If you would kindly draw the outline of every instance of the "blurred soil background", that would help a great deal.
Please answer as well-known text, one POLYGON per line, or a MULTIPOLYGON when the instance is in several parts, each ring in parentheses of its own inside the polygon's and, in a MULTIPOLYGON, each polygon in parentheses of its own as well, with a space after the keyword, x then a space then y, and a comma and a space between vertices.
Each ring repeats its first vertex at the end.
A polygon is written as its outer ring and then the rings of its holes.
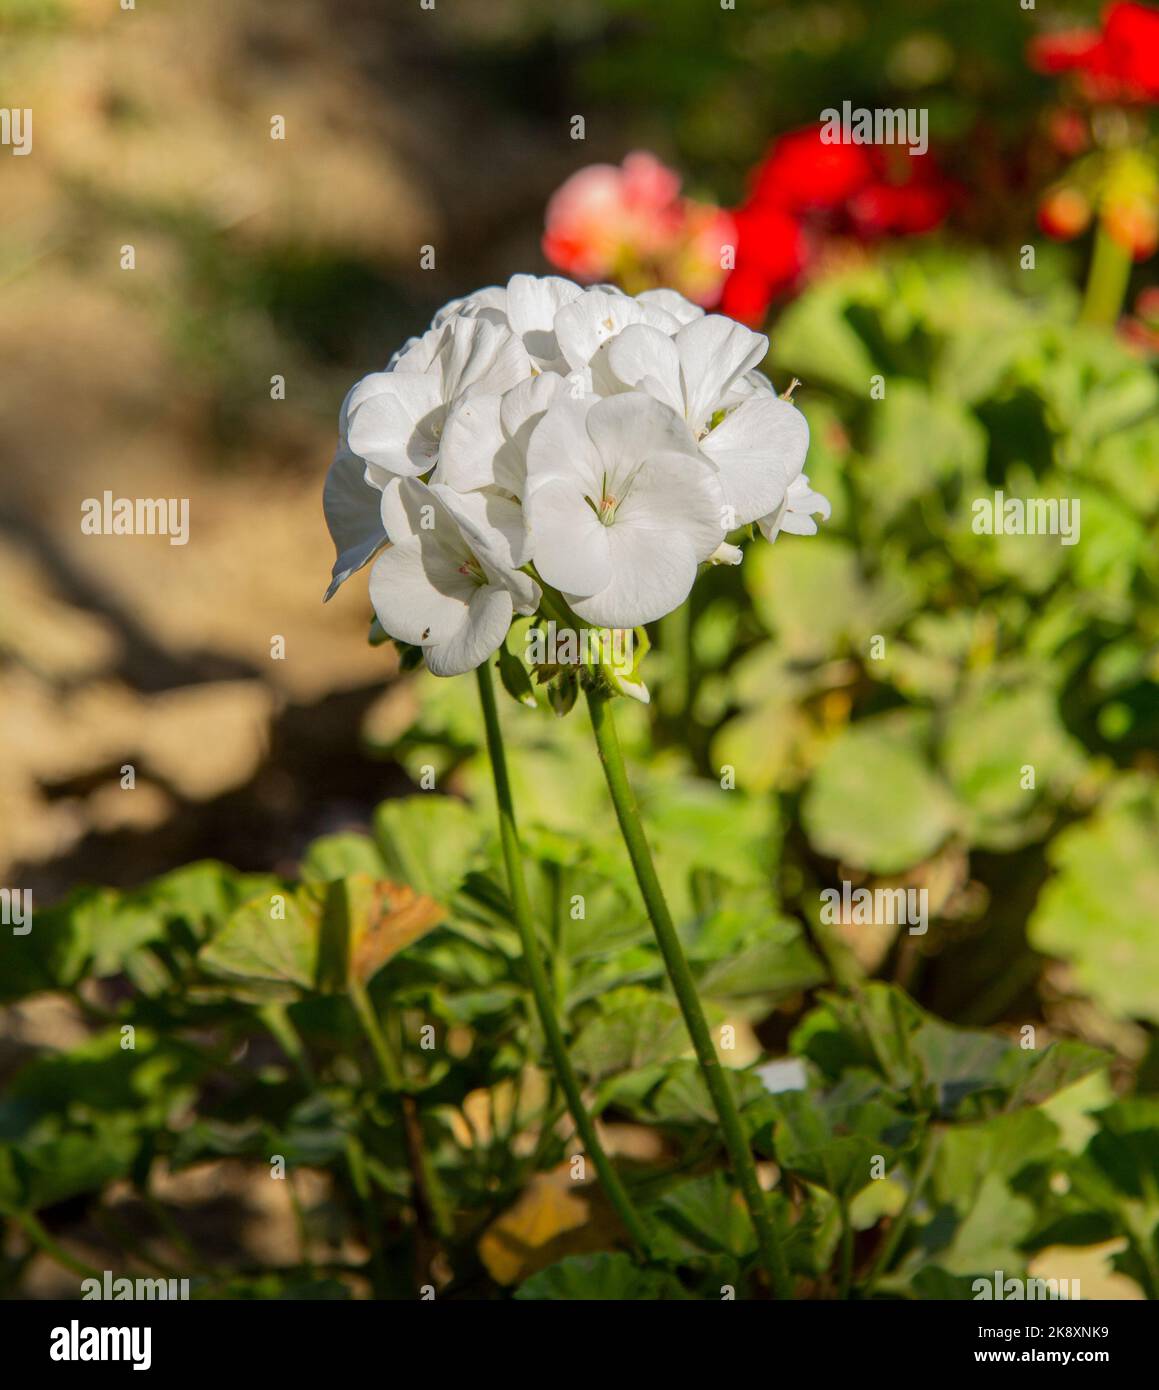
MULTIPOLYGON (((501 39, 519 40, 519 7, 488 6, 489 16, 401 3, 221 0, 120 11, 112 0, 4 4, 0 82, 11 100, 34 111, 33 156, 3 160, 0 252, 0 876, 48 902, 83 880, 128 884, 190 859, 216 855, 244 868, 289 867, 307 839, 362 812, 405 779, 366 760, 359 730, 390 672, 391 656, 366 645, 369 601, 356 584, 322 607, 332 552, 320 509, 321 484, 335 444, 337 407, 351 379, 375 368, 449 296, 520 269, 547 270, 537 247, 544 201, 579 159, 600 156, 598 128, 578 151, 563 134, 567 92, 548 46, 541 64, 525 51, 515 65, 501 39), (189 498, 190 541, 81 534, 81 503, 108 490, 114 497, 189 498), (436 247, 436 269, 419 271, 420 246, 436 247), (270 139, 271 117, 284 117, 286 139, 270 139), (135 270, 121 269, 122 246, 134 247, 135 270), (273 376, 285 378, 285 400, 271 399, 273 376), (135 769, 135 789, 121 789, 123 767, 135 769), (284 638, 285 659, 270 657, 273 638, 284 638)), ((607 155, 618 155, 620 134, 606 123, 607 155)))

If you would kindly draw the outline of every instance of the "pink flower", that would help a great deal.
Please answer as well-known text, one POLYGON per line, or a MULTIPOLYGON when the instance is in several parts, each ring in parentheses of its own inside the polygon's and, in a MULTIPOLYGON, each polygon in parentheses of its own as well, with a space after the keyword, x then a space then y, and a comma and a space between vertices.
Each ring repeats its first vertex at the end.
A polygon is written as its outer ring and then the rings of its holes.
POLYGON ((586 281, 616 280, 633 292, 663 284, 677 289, 696 302, 706 304, 715 300, 725 273, 721 265, 723 246, 735 244, 735 232, 731 217, 718 207, 680 197, 681 177, 648 152, 632 152, 620 166, 601 164, 589 166, 572 175, 556 192, 548 203, 542 248, 547 260, 566 273, 586 281))

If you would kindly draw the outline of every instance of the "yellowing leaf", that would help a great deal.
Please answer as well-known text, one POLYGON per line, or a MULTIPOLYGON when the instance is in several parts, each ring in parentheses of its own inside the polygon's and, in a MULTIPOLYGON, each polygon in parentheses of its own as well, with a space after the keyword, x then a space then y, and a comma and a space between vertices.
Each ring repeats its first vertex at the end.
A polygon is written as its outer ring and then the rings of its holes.
POLYGON ((514 1204, 491 1225, 479 1241, 478 1254, 491 1276, 502 1285, 514 1285, 569 1252, 552 1246, 560 1235, 583 1228, 589 1220, 589 1202, 574 1192, 567 1166, 560 1170, 535 1177, 514 1204))
POLYGON ((294 991, 340 992, 351 980, 366 984, 390 959, 436 926, 446 915, 440 904, 406 886, 358 872, 328 883, 307 883, 295 890, 255 898, 235 911, 199 955, 203 967, 212 973, 258 985, 264 994, 292 997, 294 991))

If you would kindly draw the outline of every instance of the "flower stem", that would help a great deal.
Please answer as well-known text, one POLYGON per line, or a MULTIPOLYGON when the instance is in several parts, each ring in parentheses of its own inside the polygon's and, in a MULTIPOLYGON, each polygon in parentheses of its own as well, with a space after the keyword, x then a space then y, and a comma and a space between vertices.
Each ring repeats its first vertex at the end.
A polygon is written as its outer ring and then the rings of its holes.
POLYGON ((515 920, 521 939, 525 967, 553 1065, 574 1122, 587 1154, 591 1157, 604 1190, 620 1218, 630 1238, 641 1254, 648 1255, 650 1245, 647 1230, 599 1139, 595 1125, 584 1104, 579 1079, 573 1067, 556 1010, 550 981, 540 952, 526 882, 503 741, 489 663, 477 667, 477 677, 499 814, 500 836, 515 920))
POLYGON ((1132 262, 1131 253, 1110 234, 1104 221, 1100 219, 1096 230, 1094 248, 1080 320, 1088 324, 1112 326, 1117 322, 1127 292, 1132 262))
POLYGON ((838 1298, 845 1301, 849 1298, 852 1281, 854 1250, 854 1237, 848 1197, 842 1197, 840 1201, 841 1233, 841 1248, 840 1279, 838 1293, 838 1298))
POLYGON ((921 1157, 901 1210, 891 1225, 874 1259, 861 1293, 862 1298, 869 1299, 878 1280, 888 1269, 906 1231, 919 1198, 932 1172, 941 1140, 940 1131, 931 1131, 926 1138, 921 1157))
POLYGON ((786 1259, 777 1241, 765 1195, 760 1186, 756 1168, 730 1082, 717 1056, 692 974, 660 885, 627 773, 611 709, 611 696, 590 685, 586 693, 597 747, 626 848, 709 1093, 720 1122, 724 1142, 754 1224, 762 1260, 776 1297, 792 1298, 792 1283, 786 1259))
POLYGON ((421 1117, 414 1097, 406 1092, 402 1066, 376 1013, 365 984, 358 980, 351 980, 348 990, 352 1005, 372 1049, 384 1084, 397 1098, 401 1115, 404 1139, 412 1175, 416 1208, 421 1218, 428 1219, 437 1237, 446 1243, 454 1236, 454 1222, 450 1206, 434 1163, 425 1146, 421 1117))
POLYGON ((32 1212, 15 1213, 13 1220, 42 1252, 62 1267, 85 1278, 93 1278, 100 1282, 102 1277, 101 1272, 74 1256, 52 1237, 32 1212))

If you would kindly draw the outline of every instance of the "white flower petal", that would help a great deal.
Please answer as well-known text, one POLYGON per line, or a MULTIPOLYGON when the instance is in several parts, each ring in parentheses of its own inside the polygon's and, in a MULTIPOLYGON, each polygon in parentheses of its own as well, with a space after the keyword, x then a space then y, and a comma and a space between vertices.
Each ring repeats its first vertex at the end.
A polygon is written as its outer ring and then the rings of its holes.
POLYGON ((704 308, 693 303, 673 289, 665 288, 657 288, 641 292, 635 296, 638 302, 668 313, 682 325, 705 316, 704 308))
POLYGON ((717 471, 697 450, 682 419, 670 408, 640 392, 626 392, 610 398, 576 403, 562 396, 543 418, 531 437, 526 507, 535 542, 535 565, 545 581, 582 600, 612 587, 607 601, 633 613, 665 603, 673 588, 691 584, 697 561, 711 554, 722 540, 723 495, 717 471), (675 585, 669 560, 661 564, 662 578, 650 593, 646 575, 632 576, 632 543, 651 558, 660 536, 659 552, 682 558, 675 585), (624 572, 617 578, 612 561, 615 553, 624 572))
POLYGON ((439 328, 431 327, 421 337, 410 339, 392 360, 392 366, 387 369, 406 374, 423 374, 429 372, 445 340, 443 332, 439 328))
POLYGON ((558 396, 567 389, 564 379, 554 373, 544 372, 513 388, 502 397, 500 419, 504 442, 496 456, 494 468, 496 485, 521 498, 526 490, 527 470, 527 450, 531 435, 546 411, 558 396))
POLYGON ((723 541, 708 558, 709 563, 716 565, 739 565, 743 559, 743 552, 740 547, 728 543, 723 541))
POLYGON ((326 522, 337 552, 330 585, 325 596, 328 600, 346 578, 364 566, 387 539, 380 512, 381 492, 366 480, 367 465, 341 445, 328 472, 323 491, 323 503, 326 522))
POLYGON ((700 429, 720 405, 722 398, 734 380, 755 367, 768 352, 768 339, 721 315, 711 314, 686 325, 679 330, 675 339, 683 375, 687 419, 694 429, 700 429))
POLYGON ((687 539, 697 561, 707 560, 726 537, 726 506, 720 479, 715 469, 699 455, 681 452, 656 452, 649 455, 639 466, 609 529, 613 532, 660 532, 669 536, 681 535, 687 539))
POLYGON ((674 610, 687 598, 697 573, 697 561, 687 537, 659 530, 641 531, 617 525, 605 529, 609 542, 611 578, 606 586, 592 596, 575 595, 565 590, 565 595, 576 614, 586 621, 605 627, 631 628, 657 619, 674 610))
POLYGON ((480 393, 461 397, 448 413, 439 444, 439 462, 432 480, 463 492, 496 484, 496 458, 505 441, 500 422, 501 395, 480 393))
POLYGON ((499 286, 489 286, 464 297, 451 301, 437 312, 432 321, 432 328, 439 328, 454 316, 479 317, 494 323, 503 324, 507 322, 506 305, 506 288, 499 286))
POLYGON ((351 392, 345 408, 347 423, 347 445, 354 454, 393 473, 403 476, 417 476, 431 467, 437 454, 437 432, 443 412, 443 402, 439 381, 434 375, 395 371, 366 376, 351 392))
POLYGON ((626 386, 644 391, 684 417, 685 407, 679 355, 673 338, 654 327, 642 323, 628 326, 610 342, 607 348, 607 361, 616 378, 626 386))
POLYGON ((441 372, 443 397, 448 406, 468 391, 501 394, 532 375, 532 364, 523 345, 507 326, 489 322, 479 317, 459 317, 450 319, 442 331, 445 338, 435 362, 441 372))
POLYGON ((817 533, 817 524, 812 519, 813 515, 818 515, 827 520, 831 513, 830 503, 823 495, 811 489, 807 475, 802 473, 792 481, 779 508, 767 516, 758 519, 758 527, 770 542, 775 541, 777 534, 782 530, 793 534, 810 535, 817 533))
POLYGON ((440 549, 416 535, 390 545, 375 561, 370 573, 369 594, 377 617, 385 631, 399 640, 418 645, 449 641, 457 634, 466 616, 469 602, 479 586, 474 579, 459 572, 440 549))
POLYGON ((525 505, 531 506, 535 489, 550 479, 563 478, 574 481, 580 489, 580 495, 590 494, 600 487, 604 463, 587 430, 587 416, 592 404, 591 399, 575 400, 566 389, 560 393, 532 431, 527 445, 527 489, 525 505))
POLYGON ((538 277, 518 274, 511 277, 507 286, 506 308, 509 325, 522 342, 529 355, 539 364, 550 368, 566 370, 554 332, 554 317, 560 308, 580 297, 582 289, 571 281, 555 276, 538 277))
POLYGON ((525 504, 534 544, 534 557, 537 571, 548 584, 571 593, 590 594, 602 589, 609 581, 611 573, 609 555, 608 528, 602 525, 586 498, 592 492, 577 478, 547 477, 530 490, 525 504))
POLYGON ((676 332, 679 327, 678 321, 661 309, 603 289, 587 289, 580 297, 558 310, 555 319, 555 334, 563 357, 573 370, 581 370, 589 365, 600 346, 632 323, 647 323, 670 333, 676 332))
POLYGON ((772 395, 753 396, 734 410, 701 440, 701 449, 718 467, 727 503, 735 510, 735 525, 745 525, 774 511, 780 504, 791 482, 798 476, 804 464, 809 444, 808 426, 804 416, 788 402, 772 395))
POLYGON ((429 490, 458 523, 466 544, 475 556, 504 572, 516 570, 530 559, 530 542, 522 507, 515 501, 492 489, 458 493, 448 487, 432 482, 429 490))
POLYGON ((380 554, 370 575, 370 594, 380 625, 394 637, 423 647, 428 666, 435 674, 449 675, 472 669, 493 652, 505 636, 514 612, 532 613, 542 597, 538 585, 510 565, 515 546, 526 544, 519 504, 493 491, 480 490, 465 494, 412 479, 392 480, 384 493, 383 510, 393 526, 408 533, 380 554))
POLYGON ((512 620, 513 610, 511 595, 506 589, 487 586, 475 589, 458 630, 444 642, 425 644, 424 656, 429 670, 436 676, 450 676, 463 674, 478 667, 493 654, 504 640, 512 620))
POLYGON ((616 497, 625 485, 647 457, 656 453, 685 452, 696 459, 697 455, 695 444, 682 418, 670 407, 644 393, 633 391, 597 401, 589 408, 586 420, 587 432, 599 452, 603 474, 616 497))
POLYGON ((760 371, 754 369, 736 378, 729 387, 722 404, 727 406, 739 403, 754 396, 775 395, 777 394, 772 382, 760 371))

